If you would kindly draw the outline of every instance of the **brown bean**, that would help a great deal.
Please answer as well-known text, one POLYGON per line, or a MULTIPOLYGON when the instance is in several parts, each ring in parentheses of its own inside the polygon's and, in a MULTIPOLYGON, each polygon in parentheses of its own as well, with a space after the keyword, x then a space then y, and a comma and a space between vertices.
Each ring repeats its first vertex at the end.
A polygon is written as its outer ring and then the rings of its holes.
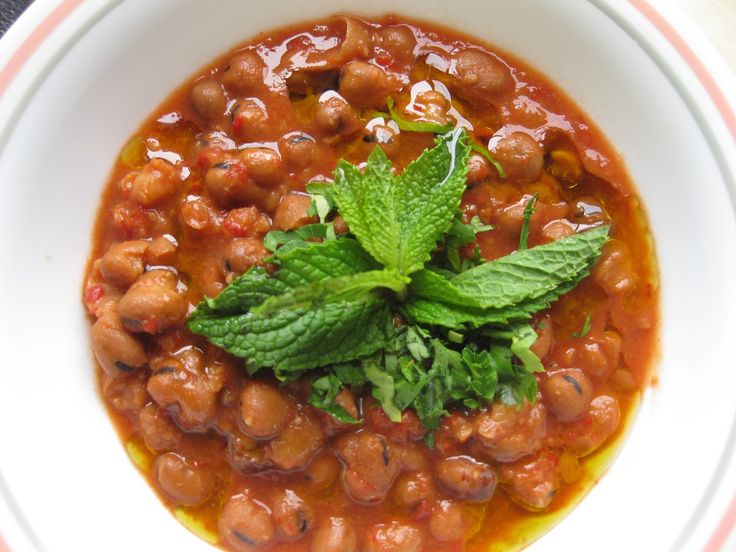
POLYGON ((620 408, 616 399, 607 395, 602 395, 592 399, 587 412, 581 419, 566 426, 562 436, 564 445, 579 456, 585 456, 597 450, 617 429, 621 418, 620 408))
POLYGON ((150 402, 151 398, 146 389, 146 384, 148 377, 147 373, 142 370, 137 370, 129 373, 111 376, 104 372, 102 378, 102 389, 104 397, 118 410, 136 411, 143 408, 146 404, 150 402))
POLYGON ((362 124, 357 114, 353 108, 345 99, 333 92, 329 92, 321 95, 314 117, 315 128, 319 134, 330 142, 335 141, 343 137, 349 136, 357 132, 362 128, 362 124))
POLYGON ((542 447, 547 431, 546 412, 542 402, 538 401, 532 405, 527 402, 520 408, 495 401, 491 408, 478 414, 474 421, 475 432, 481 452, 497 462, 510 462, 533 453, 542 447))
POLYGON ((414 110, 421 112, 421 120, 432 122, 441 125, 445 125, 450 123, 449 112, 452 106, 451 103, 445 95, 435 90, 428 90, 418 94, 413 105, 414 110))
POLYGON ((618 296, 628 291, 634 286, 636 277, 629 251, 625 244, 617 239, 611 239, 605 245, 591 272, 592 279, 610 296, 618 296))
POLYGON ((311 547, 311 552, 357 552, 358 548, 356 533, 349 521, 343 517, 330 517, 321 523, 316 532, 311 547))
POLYGON ((190 196, 185 199, 179 206, 179 219, 183 226, 185 231, 191 232, 195 234, 200 234, 215 233, 218 227, 218 221, 217 216, 210 199, 206 197, 190 196))
POLYGON ((244 494, 231 497, 223 509, 218 522, 219 531, 225 543, 237 552, 253 552, 262 549, 273 541, 275 537, 275 529, 269 509, 262 503, 244 494))
POLYGON ((359 106, 380 108, 386 105, 386 97, 393 91, 398 90, 398 84, 381 68, 364 61, 353 61, 342 67, 339 88, 339 93, 348 100, 359 106))
POLYGON ((414 526, 396 521, 392 521, 384 524, 379 524, 369 529, 364 538, 364 552, 418 552, 422 551, 423 541, 421 530, 414 526))
POLYGON ((101 259, 99 266, 101 272, 106 281, 114 285, 124 288, 129 287, 143 273, 145 268, 144 259, 149 246, 149 242, 142 240, 133 240, 112 245, 101 259))
POLYGON ((443 489, 454 496, 468 502, 483 502, 489 500, 494 493, 497 481, 495 473, 489 465, 478 461, 468 456, 456 456, 440 460, 435 466, 435 473, 443 489))
POLYGON ((510 464, 504 465, 499 468, 499 476, 506 492, 515 503, 530 511, 542 511, 548 507, 555 495, 561 483, 559 463, 559 456, 551 450, 544 450, 532 456, 510 464))
POLYGON ((575 228, 572 223, 564 219, 560 220, 554 220, 546 224, 541 231, 544 244, 545 243, 550 243, 561 239, 570 236, 575 233, 575 228))
POLYGON ((455 88, 458 95, 467 100, 487 103, 500 93, 509 90, 512 86, 511 76, 506 66, 491 55, 481 50, 464 48, 451 55, 450 72, 456 79, 455 88))
POLYGON ((306 532, 310 530, 314 522, 314 514, 312 508, 307 505, 293 490, 286 489, 278 493, 273 506, 273 519, 278 532, 285 540, 295 540, 302 537, 306 532))
POLYGON ((399 471, 400 465, 388 442, 383 436, 365 430, 346 435, 337 442, 336 447, 338 455, 344 464, 342 476, 342 482, 345 492, 354 500, 361 503, 375 503, 383 500, 391 487, 399 471))
POLYGON ((227 108, 227 98, 221 84, 214 81, 204 81, 195 85, 190 92, 190 100, 195 111, 199 115, 204 119, 208 121, 215 121, 224 115, 227 108))
POLYGON ((208 500, 215 490, 215 482, 214 477, 210 471, 176 453, 170 452, 157 457, 153 467, 153 473, 155 480, 160 488, 169 499, 178 504, 190 506, 200 505, 208 500))
POLYGON ((491 140, 491 153, 503 167, 509 182, 516 183, 525 183, 536 182, 540 177, 544 164, 544 155, 542 149, 534 138, 525 132, 517 131, 511 133, 496 140, 491 140))
POLYGON ((468 184, 474 184, 482 181, 489 177, 491 173, 491 166, 489 161, 484 157, 478 154, 472 153, 468 160, 468 165, 467 180, 468 184))
POLYGON ((421 471, 402 473, 397 479, 393 489, 394 502, 399 506, 405 508, 415 508, 423 501, 432 497, 435 491, 432 477, 426 472, 421 471))
POLYGON ((182 432, 175 426, 168 413, 154 403, 145 406, 138 414, 137 422, 140 433, 143 438, 146 445, 149 449, 156 452, 176 450, 183 438, 182 432))
POLYGON ((373 36, 375 45, 378 46, 388 53, 396 63, 404 65, 412 63, 414 59, 414 50, 417 44, 415 36, 410 27, 402 25, 397 26, 383 27, 374 32, 373 36))
POLYGON ((246 148, 241 154, 241 158, 247 168, 249 176, 257 183, 263 186, 272 187, 282 182, 285 176, 282 159, 278 153, 268 148, 246 148))
POLYGON ((227 206, 236 201, 247 200, 250 196, 251 188, 254 186, 249 176, 248 170, 244 162, 238 159, 233 159, 218 163, 209 168, 204 179, 205 188, 214 199, 221 206, 227 206))
POLYGON ((537 338, 530 348, 531 351, 542 361, 549 353, 554 343, 554 332, 552 320, 550 316, 546 315, 536 321, 534 325, 535 332, 537 333, 537 338))
POLYGON ((279 149, 285 162, 291 169, 300 170, 308 166, 311 162, 314 154, 315 146, 315 140, 307 134, 298 131, 287 134, 279 140, 279 149))
POLYGON ((272 440, 266 446, 267 456, 276 467, 283 470, 290 470, 306 467, 315 455, 323 446, 325 439, 324 431, 319 423, 305 412, 299 412, 291 419, 283 430, 272 440))
POLYGON ((260 212, 256 207, 244 207, 230 210, 226 216, 223 225, 223 230, 226 235, 234 237, 260 237, 266 234, 271 228, 271 222, 268 216, 260 212))
POLYGON ((247 99, 239 102, 235 107, 233 112, 231 130, 235 137, 247 142, 261 142, 272 139, 274 131, 272 121, 271 121, 264 105, 260 100, 247 99))
POLYGON ((214 419, 217 407, 217 396, 224 383, 224 373, 216 368, 217 365, 205 366, 204 357, 198 349, 191 347, 171 356, 154 359, 151 363, 152 374, 148 382, 148 392, 161 407, 178 406, 177 417, 181 424, 187 427, 200 427, 214 419))
POLYGON ((167 162, 161 159, 153 159, 137 174, 130 184, 129 196, 132 201, 146 208, 154 207, 159 205, 168 199, 175 193, 178 179, 178 170, 167 162))
POLYGON ((240 420, 241 428, 246 435, 256 439, 264 439, 272 437, 284 428, 288 421, 292 408, 291 403, 281 391, 272 385, 256 380, 250 380, 243 388, 240 395, 240 420))
POLYGON ((222 259, 223 267, 223 272, 226 277, 235 275, 239 275, 244 273, 254 266, 264 264, 264 259, 271 254, 264 246, 261 238, 234 238, 227 243, 224 250, 222 259))
POLYGON ((241 94, 247 94, 260 91, 265 87, 265 77, 266 65, 256 51, 252 50, 248 50, 237 55, 231 59, 228 65, 223 71, 220 76, 220 80, 228 89, 241 94))
POLYGON ((149 361, 142 344, 137 338, 130 334, 123 325, 118 314, 112 310, 104 312, 91 328, 91 336, 93 352, 99 364, 106 373, 111 376, 121 375, 143 366, 149 361))
POLYGON ((132 285, 121 299, 118 305, 118 312, 125 327, 134 332, 143 332, 155 334, 183 322, 187 312, 187 302, 176 292, 177 278, 173 273, 164 269, 157 269, 144 274, 132 285))
POLYGON ((308 215, 308 211, 311 205, 311 199, 308 195, 295 192, 291 192, 282 197, 276 210, 273 221, 275 228, 282 230, 289 230, 311 223, 318 222, 317 217, 308 215))
POLYGON ((429 527, 433 537, 438 540, 443 541, 457 541, 462 540, 469 528, 469 524, 462 505, 452 500, 441 500, 435 504, 429 519, 429 527))
POLYGON ((320 491, 329 489, 338 479, 340 472, 340 463, 332 453, 324 453, 313 460, 309 465, 306 472, 311 486, 320 491))
POLYGON ((571 422, 580 418, 587 412, 588 406, 592 398, 593 390, 591 383, 582 371, 578 369, 570 368, 555 371, 547 374, 546 378, 542 379, 540 389, 546 406, 561 422, 571 422))
POLYGON ((161 235, 161 237, 156 238, 150 243, 146 252, 146 262, 150 265, 166 265, 170 266, 174 264, 175 259, 178 246, 177 242, 172 238, 170 239, 161 235))
POLYGON ((368 143, 377 145, 383 150, 387 157, 392 159, 399 155, 400 149, 400 132, 391 126, 379 124, 374 124, 370 130, 371 133, 364 136, 363 140, 368 143))

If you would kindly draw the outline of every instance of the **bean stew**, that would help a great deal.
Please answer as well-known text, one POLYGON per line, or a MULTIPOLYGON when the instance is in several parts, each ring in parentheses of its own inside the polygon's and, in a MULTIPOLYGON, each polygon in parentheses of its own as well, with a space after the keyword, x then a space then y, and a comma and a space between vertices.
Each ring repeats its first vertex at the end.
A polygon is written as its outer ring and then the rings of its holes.
POLYGON ((240 45, 194 75, 159 106, 123 148, 103 192, 83 288, 101 394, 127 452, 163 502, 184 525, 210 543, 228 551, 392 552, 517 550, 539 536, 538 521, 547 527, 579 500, 601 474, 651 378, 659 325, 657 269, 645 214, 620 158, 578 106, 541 74, 513 56, 449 29, 394 16, 368 21, 347 15, 270 32, 240 45))

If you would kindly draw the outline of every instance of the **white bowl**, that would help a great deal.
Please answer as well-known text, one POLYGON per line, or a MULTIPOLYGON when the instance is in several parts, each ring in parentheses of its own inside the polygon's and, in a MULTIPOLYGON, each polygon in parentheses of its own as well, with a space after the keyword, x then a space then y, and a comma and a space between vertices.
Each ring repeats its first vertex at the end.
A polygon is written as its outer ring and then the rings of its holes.
MULTIPOLYGON (((96 391, 80 288, 96 206, 108 172, 121 146, 142 120, 179 82, 234 43, 275 26, 340 11, 368 15, 398 11, 450 25, 502 47, 542 70, 579 102, 621 153, 648 209, 661 269, 663 329, 659 384, 648 392, 632 433, 609 473, 571 515, 529 550, 594 550, 601 551, 716 550, 727 535, 736 483, 736 374, 734 357, 736 290, 736 185, 736 124, 727 102, 692 49, 711 55, 684 23, 684 40, 644 2, 523 0, 504 2, 425 0, 421 2, 318 0, 296 6, 291 1, 113 0, 38 0, 0 43, 0 94, 4 93, 0 108, 0 375, 0 528, 13 551, 123 550, 210 550, 209 546, 184 530, 162 506, 125 455, 96 391)), ((708 57, 709 68, 723 69, 708 57)))

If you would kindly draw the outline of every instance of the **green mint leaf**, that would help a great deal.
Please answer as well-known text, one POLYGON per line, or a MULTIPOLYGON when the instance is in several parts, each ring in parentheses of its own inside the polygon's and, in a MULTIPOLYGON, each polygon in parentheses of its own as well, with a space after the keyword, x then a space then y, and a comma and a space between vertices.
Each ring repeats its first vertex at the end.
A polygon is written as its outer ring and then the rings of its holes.
POLYGON ((578 332, 573 332, 572 335, 573 337, 580 338, 585 337, 589 332, 591 328, 591 317, 590 313, 586 313, 584 321, 581 330, 578 332))
POLYGON ((476 240, 476 234, 494 229, 493 225, 484 225, 478 216, 473 216, 469 223, 465 224, 457 217, 453 220, 452 224, 445 237, 446 256, 450 266, 455 272, 459 272, 463 271, 464 267, 460 257, 460 248, 476 240))
POLYGON ((282 309, 309 306, 315 303, 321 303, 358 300, 377 288, 386 288, 401 294, 409 280, 392 271, 382 270, 374 270, 350 275, 320 280, 274 297, 269 298, 260 305, 251 309, 254 314, 265 315, 275 313, 282 309))
POLYGON ((336 209, 336 205, 333 192, 333 184, 330 182, 315 181, 307 183, 306 190, 310 195, 312 202, 307 214, 310 216, 318 216, 320 223, 326 223, 328 216, 336 209))
POLYGON ((444 125, 428 121, 408 120, 401 116, 395 106, 395 102, 390 95, 387 99, 387 105, 390 117, 402 131, 431 133, 440 134, 445 134, 453 130, 454 125, 448 124, 444 125))
POLYGON ((360 421, 354 418, 340 405, 334 400, 343 388, 342 382, 335 374, 329 374, 315 380, 312 384, 308 401, 309 404, 328 413, 341 422, 359 425, 360 421))
POLYGON ((341 161, 336 169, 334 194, 341 214, 360 243, 373 257, 387 268, 408 275, 422 268, 441 237, 448 229, 457 211, 465 184, 469 148, 465 132, 461 128, 438 140, 437 146, 422 153, 419 158, 409 164, 399 178, 391 175, 391 163, 379 147, 370 154, 364 173, 349 163, 341 161))
POLYGON ((482 308, 504 308, 541 297, 553 291, 562 284, 576 278, 579 274, 589 269, 599 254, 608 236, 609 226, 602 226, 583 233, 574 234, 551 243, 524 250, 520 250, 498 259, 483 264, 461 273, 452 280, 452 285, 463 295, 475 298, 482 308))
POLYGON ((520 234, 519 246, 519 250, 527 249, 530 223, 532 216, 536 210, 536 204, 540 193, 536 192, 527 203, 523 212, 523 222, 520 234))
POLYGON ((349 301, 330 303, 304 308, 285 309, 273 314, 261 316, 250 313, 226 316, 212 316, 202 315, 190 319, 189 328, 195 333, 206 336, 209 341, 233 355, 246 359, 251 370, 265 367, 272 368, 278 377, 285 378, 292 372, 297 372, 366 357, 384 348, 391 335, 391 312, 386 302, 380 299, 369 299, 364 301, 349 301))

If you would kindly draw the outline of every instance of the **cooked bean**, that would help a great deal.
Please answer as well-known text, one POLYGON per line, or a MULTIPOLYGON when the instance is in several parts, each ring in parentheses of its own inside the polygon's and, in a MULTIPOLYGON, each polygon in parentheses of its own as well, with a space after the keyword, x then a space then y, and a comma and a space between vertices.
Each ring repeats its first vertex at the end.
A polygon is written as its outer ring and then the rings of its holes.
POLYGON ((511 462, 517 459, 530 454, 541 448, 546 432, 546 412, 542 403, 538 401, 532 405, 527 402, 520 408, 498 402, 494 403, 491 408, 478 414, 475 419, 475 433, 480 447, 480 451, 486 454, 492 459, 499 462, 511 462))
POLYGON ((206 367, 202 353, 198 349, 189 348, 172 357, 158 358, 151 362, 152 374, 148 382, 148 392, 161 407, 177 406, 179 422, 188 427, 199 427, 214 419, 217 406, 217 396, 224 382, 224 374, 214 366, 206 367))
POLYGON ((357 502, 364 503, 372 503, 379 502, 385 498, 399 471, 399 463, 389 444, 383 436, 367 431, 360 432, 347 435, 340 439, 336 445, 337 452, 344 464, 342 476, 343 487, 346 493, 357 502))
POLYGON ((393 489, 393 493, 394 501, 398 506, 406 508, 414 508, 423 501, 433 496, 435 490, 431 475, 426 472, 421 471, 402 473, 397 479, 393 489))
POLYGON ((499 476, 506 492, 517 504, 530 511, 542 511, 548 507, 555 495, 561 483, 559 463, 559 456, 551 450, 545 450, 530 457, 500 467, 499 476))
POLYGON ((285 489, 278 494, 275 500, 273 508, 273 519, 278 533, 284 538, 288 540, 294 540, 303 536, 306 532, 310 530, 314 522, 314 514, 312 510, 293 490, 285 489))
POLYGON ((265 79, 264 77, 266 68, 265 64, 256 51, 252 50, 248 50, 237 55, 230 60, 229 64, 221 74, 220 80, 228 89, 241 94, 247 94, 259 91, 264 88, 265 79))
POLYGON ((291 168, 297 170, 303 169, 311 163, 314 154, 315 144, 314 138, 302 132, 294 132, 284 136, 279 142, 279 149, 286 164, 291 168))
POLYGON ((177 278, 172 272, 162 269, 157 269, 143 274, 128 290, 118 304, 118 311, 125 327, 134 332, 144 332, 154 334, 181 323, 185 318, 187 310, 187 302, 176 292, 177 278))
POLYGON ((150 243, 146 252, 146 262, 151 265, 173 265, 175 260, 178 245, 172 238, 171 240, 163 236, 155 239, 150 243))
POLYGON ((403 65, 411 63, 414 58, 414 50, 416 46, 416 39, 411 29, 408 26, 400 25, 399 26, 383 27, 373 34, 374 43, 390 55, 394 62, 403 65))
POLYGON ((269 384, 256 380, 251 380, 243 388, 240 395, 240 419, 241 427, 245 434, 256 439, 265 439, 273 436, 283 429, 288 421, 292 408, 290 402, 280 390, 269 384))
POLYGON ((561 239, 570 236, 575 233, 575 228, 572 223, 564 219, 560 220, 555 220, 548 223, 543 227, 541 232, 544 243, 550 243, 561 239))
POLYGON ((138 414, 137 420, 139 429, 146 445, 150 450, 158 452, 176 450, 183 437, 182 433, 175 425, 167 412, 153 403, 145 406, 138 414))
POLYGON ((491 167, 489 161, 484 157, 478 154, 474 153, 469 157, 468 164, 467 180, 468 184, 472 184, 480 182, 489 177, 491 173, 491 167))
POLYGON ((286 80, 286 85, 289 91, 290 98, 294 101, 301 99, 312 94, 320 94, 328 90, 333 90, 337 89, 338 81, 338 70, 315 71, 302 69, 304 70, 295 70, 286 80))
POLYGON ((216 233, 218 225, 217 215, 208 197, 199 197, 195 196, 186 198, 179 206, 179 218, 185 230, 198 234, 216 233))
POLYGON ((544 163, 544 155, 542 149, 534 138, 525 132, 516 131, 491 142, 491 153, 504 168, 508 181, 516 183, 525 183, 536 182, 540 177, 544 163))
POLYGON ((178 176, 177 170, 167 162, 161 159, 153 159, 135 176, 130 185, 129 196, 132 201, 144 207, 153 207, 160 204, 169 198, 175 193, 178 176))
POLYGON ((248 171, 249 176, 257 183, 264 186, 271 187, 281 183, 285 176, 282 159, 278 153, 268 148, 249 148, 242 151, 241 157, 248 171))
POLYGON ((123 325, 118 314, 112 310, 104 312, 91 328, 92 349, 97 360, 104 371, 109 375, 114 376, 129 372, 146 364, 148 359, 143 346, 141 342, 127 331, 123 325))
POLYGON ((268 140, 273 137, 273 126, 268 114, 262 102, 251 99, 239 101, 233 112, 231 129, 234 135, 244 141, 249 142, 260 142, 268 140))
POLYGON ((602 253, 596 262, 591 273, 592 278, 609 296, 619 296, 634 287, 636 275, 632 263, 631 256, 625 244, 617 239, 611 239, 604 245, 602 253))
POLYGON ((314 121, 315 127, 319 134, 330 141, 330 142, 354 134, 362 128, 362 124, 357 114, 354 109, 345 99, 333 92, 329 92, 322 95, 314 116, 314 121))
POLYGON ((100 260, 100 270, 106 281, 114 285, 125 288, 129 287, 145 270, 144 257, 149 246, 148 242, 141 240, 133 240, 112 245, 100 260))
POLYGON ((378 145, 388 157, 393 159, 399 154, 400 148, 400 133, 394 127, 380 124, 376 124, 371 127, 371 133, 364 136, 363 140, 368 143, 378 145))
POLYGON ((356 533, 349 521, 343 517, 330 517, 321 523, 316 532, 311 547, 311 552, 357 552, 358 548, 356 533))
POLYGON ((237 431, 233 431, 228 433, 228 458, 233 467, 242 473, 250 473, 262 471, 270 466, 265 451, 262 447, 259 442, 237 431))
POLYGON ((103 395, 116 409, 121 410, 136 411, 144 407, 151 399, 146 389, 146 384, 148 376, 144 370, 137 370, 132 372, 118 375, 111 376, 106 373, 103 374, 102 387, 103 395))
POLYGON ((607 378, 619 365, 620 354, 622 345, 622 341, 620 335, 614 331, 607 331, 602 334, 592 332, 582 339, 582 345, 575 348, 574 361, 585 373, 591 376, 603 379, 607 378))
POLYGON ((561 436, 562 442, 579 456, 586 456, 600 447, 613 433, 617 428, 621 417, 618 401, 612 397, 605 394, 592 399, 587 412, 581 419, 566 426, 561 436))
POLYGON ((207 190, 210 194, 220 206, 226 206, 237 200, 245 200, 249 197, 250 189, 253 185, 249 177, 249 172, 244 162, 238 159, 234 159, 218 163, 209 168, 205 176, 204 183, 207 190))
POLYGON ((258 238, 234 238, 228 242, 223 253, 222 261, 225 276, 238 275, 243 274, 252 267, 256 265, 262 265, 265 258, 269 256, 270 252, 264 247, 262 239, 258 238))
POLYGON ((386 105, 386 97, 398 88, 397 83, 381 68, 364 61, 353 61, 344 66, 341 70, 339 93, 348 100, 359 106, 380 108, 386 105))
POLYGON ((290 230, 304 225, 309 223, 318 222, 317 218, 313 216, 309 216, 307 212, 311 205, 311 199, 308 195, 294 192, 292 192, 282 197, 276 210, 273 221, 275 228, 282 230, 290 230))
POLYGON ((153 475, 160 488, 169 499, 178 504, 190 506, 195 506, 206 502, 215 491, 215 482, 213 474, 210 470, 175 453, 169 452, 158 457, 153 467, 153 475))
POLYGON ((565 422, 575 421, 584 415, 592 398, 593 391, 591 383, 582 371, 578 369, 563 369, 549 373, 541 382, 540 388, 546 406, 560 421, 565 422))
POLYGON ((412 525, 401 523, 397 521, 392 521, 388 523, 375 525, 367 533, 364 540, 364 552, 419 552, 422 550, 423 540, 421 531, 416 527, 412 525))
POLYGON ((489 465, 478 461, 468 456, 456 456, 439 460, 435 466, 436 476, 445 491, 456 497, 471 502, 482 502, 490 499, 496 488, 496 475, 489 465))
POLYGON ((604 224, 610 222, 610 217, 607 212, 601 201, 594 197, 588 195, 584 195, 575 198, 571 203, 570 218, 572 223, 584 225, 589 225, 604 224))
POLYGON ((279 469, 286 470, 298 469, 307 466, 316 453, 322 448, 325 438, 324 432, 320 424, 305 412, 299 412, 290 420, 286 426, 266 447, 268 457, 279 469))
POLYGON ((449 111, 452 107, 450 102, 446 96, 439 92, 434 90, 428 90, 418 94, 415 100, 413 108, 421 113, 421 119, 441 125, 450 124, 449 111))
POLYGON ((486 103, 490 101, 494 96, 509 89, 513 83, 508 70, 503 64, 494 57, 484 51, 464 48, 451 55, 450 73, 457 78, 456 89, 457 94, 464 99, 486 103))
POLYGON ((430 516, 429 525, 430 530, 434 538, 441 541, 458 541, 462 539, 468 530, 468 522, 462 505, 452 500, 440 500, 433 508, 430 516))
POLYGON ((268 216, 262 213, 256 207, 244 207, 230 210, 226 216, 223 225, 223 230, 227 235, 235 237, 260 237, 266 234, 271 228, 271 222, 268 216))
POLYGON ((225 505, 219 519, 218 524, 220 533, 227 545, 237 552, 251 552, 263 549, 275 539, 275 528, 271 517, 271 513, 264 504, 251 498, 247 495, 242 494, 231 497, 225 505))
POLYGON ((190 99, 193 107, 197 114, 208 121, 215 121, 224 115, 227 108, 227 98, 221 85, 214 81, 203 81, 194 86, 190 93, 190 99))
POLYGON ((329 489, 335 482, 339 476, 340 472, 340 463, 332 453, 325 453, 315 458, 310 464, 306 472, 310 482, 311 486, 320 491, 329 489))

